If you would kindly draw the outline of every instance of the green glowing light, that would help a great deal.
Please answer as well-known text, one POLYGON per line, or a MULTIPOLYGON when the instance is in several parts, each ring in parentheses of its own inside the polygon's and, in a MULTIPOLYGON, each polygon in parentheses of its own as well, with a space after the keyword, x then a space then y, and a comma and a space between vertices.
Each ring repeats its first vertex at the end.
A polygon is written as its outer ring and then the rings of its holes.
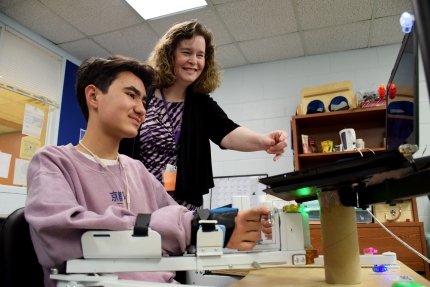
POLYGON ((300 188, 295 191, 296 195, 305 197, 306 196, 315 195, 318 189, 319 188, 313 187, 303 187, 305 188, 300 188))

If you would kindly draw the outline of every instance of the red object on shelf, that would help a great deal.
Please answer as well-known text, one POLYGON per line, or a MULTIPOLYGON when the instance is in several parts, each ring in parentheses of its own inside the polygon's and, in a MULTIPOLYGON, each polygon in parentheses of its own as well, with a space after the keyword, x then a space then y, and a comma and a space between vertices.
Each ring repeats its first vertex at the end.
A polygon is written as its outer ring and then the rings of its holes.
POLYGON ((381 84, 380 86, 379 84, 378 91, 378 95, 380 99, 384 99, 386 94, 386 90, 385 85, 381 84))
POLYGON ((389 89, 388 91, 389 97, 390 99, 394 99, 396 95, 397 91, 396 85, 394 83, 390 83, 389 85, 389 89))

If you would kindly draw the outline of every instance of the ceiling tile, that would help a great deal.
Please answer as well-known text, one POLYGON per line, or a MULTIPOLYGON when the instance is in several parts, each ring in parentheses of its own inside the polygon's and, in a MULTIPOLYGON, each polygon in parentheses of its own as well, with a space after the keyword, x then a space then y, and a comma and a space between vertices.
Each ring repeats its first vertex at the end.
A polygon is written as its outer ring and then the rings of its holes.
POLYGON ((216 51, 216 58, 218 63, 224 68, 239 66, 247 64, 249 64, 246 60, 241 52, 234 43, 221 46, 217 46, 216 51))
POLYGON ((149 21, 148 20, 148 24, 157 32, 160 37, 174 24, 195 19, 204 25, 212 32, 214 37, 214 41, 216 45, 221 45, 233 42, 232 41, 232 38, 224 23, 223 23, 215 12, 213 7, 205 7, 207 8, 193 10, 189 12, 173 15, 169 17, 161 18, 149 21))
POLYGON ((389 16, 391 17, 378 18, 374 20, 369 39, 369 46, 376 46, 392 44, 401 42, 403 38, 403 33, 400 26, 399 21, 399 16, 389 16))
POLYGON ((127 5, 121 0, 75 0, 71 1, 67 0, 39 0, 45 5, 74 26, 86 35, 93 35, 115 30, 140 23, 143 21, 133 9, 127 5))
MULTIPOLYGON (((375 10, 374 15, 376 18, 381 17, 396 15, 401 15, 404 11, 408 11, 411 12, 412 10, 410 0, 377 0, 379 1, 375 1, 375 10)), ((429 0, 425 0, 423 1, 427 1, 429 0)))
POLYGON ((288 58, 293 58, 305 55, 301 43, 300 38, 298 33, 291 34, 269 38, 248 41, 239 43, 239 46, 243 52, 248 61, 252 63, 256 63, 273 61, 288 58))
POLYGON ((44 6, 44 5, 37 1, 30 1, 28 2, 21 2, 3 11, 6 15, 19 21, 23 25, 47 39, 56 44, 79 39, 85 36, 77 30, 44 6))
POLYGON ((237 1, 215 6, 221 18, 230 30, 235 40, 240 41, 262 38, 289 33, 297 31, 297 27, 292 5, 290 0, 273 0, 269 1, 263 0, 248 0, 244 1, 237 1))
POLYGON ((119 53, 142 59, 146 58, 158 39, 175 23, 196 19, 213 32, 219 64, 225 68, 278 59, 286 59, 300 56, 343 51, 375 46, 400 43, 403 35, 399 29, 399 17, 402 12, 410 9, 409 0, 208 0, 208 7, 147 21, 143 19, 123 0, 0 0, 0 16, 9 17, 50 41, 57 44, 77 59, 84 59, 93 55, 108 56, 112 53, 119 53))
POLYGON ((111 55, 109 52, 102 48, 95 42, 89 39, 82 39, 84 40, 79 40, 59 45, 62 49, 73 55, 78 59, 82 61, 88 58, 96 56, 101 57, 107 57, 111 55))
POLYGON ((140 24, 142 25, 132 27, 101 35, 93 37, 93 39, 102 46, 104 47, 110 52, 114 54, 119 54, 137 58, 141 60, 146 60, 148 57, 154 46, 153 44, 158 40, 158 36, 145 24, 140 24), (140 35, 137 38, 136 35, 140 35))
POLYGON ((314 30, 305 31, 303 34, 307 55, 313 55, 334 52, 345 50, 363 48, 367 47, 368 43, 368 38, 370 26, 370 21, 365 21, 356 23, 314 30))
POLYGON ((1 0, 0 3, 0 8, 7 8, 22 2, 27 1, 25 0, 1 0))
MULTIPOLYGON (((238 1, 236 0, 209 0, 211 2, 216 5, 219 4, 221 4, 229 2, 238 1)), ((208 0, 206 1, 208 2, 208 0)))
POLYGON ((370 20, 372 15, 372 0, 367 0, 358 1, 354 0, 326 0, 322 1, 308 0, 295 0, 295 4, 297 8, 297 16, 300 29, 306 30, 331 26, 356 22, 366 20, 370 20))

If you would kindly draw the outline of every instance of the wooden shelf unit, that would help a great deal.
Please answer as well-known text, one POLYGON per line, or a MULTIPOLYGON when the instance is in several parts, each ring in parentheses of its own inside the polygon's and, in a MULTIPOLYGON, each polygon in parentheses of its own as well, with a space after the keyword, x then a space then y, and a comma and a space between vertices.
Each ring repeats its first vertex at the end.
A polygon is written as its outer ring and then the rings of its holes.
MULTIPOLYGON (((385 151, 384 139, 385 135, 385 106, 367 108, 359 108, 341 111, 294 116, 291 123, 294 154, 294 162, 295 170, 311 167, 321 164, 335 162, 339 160, 361 156, 359 152, 353 151, 322 153, 320 142, 326 140, 332 140, 336 146, 340 143, 339 131, 345 128, 354 128, 357 138, 364 138, 366 147, 376 153, 385 151), (304 154, 302 147, 301 137, 302 133, 311 137, 316 141, 319 152, 304 154)), ((425 261, 401 244, 379 225, 375 223, 357 223, 360 250, 366 247, 373 247, 378 249, 379 253, 391 251, 396 253, 398 259, 415 271, 430 279, 429 266, 425 261)), ((427 255, 427 249, 423 225, 418 218, 416 200, 412 197, 412 222, 404 222, 384 223, 391 231, 422 254, 427 255)), ((311 234, 311 244, 323 255, 320 224, 311 224, 310 230, 311 234)), ((367 150, 362 153, 372 152, 367 150)))
MULTIPOLYGON (((294 116, 291 123, 294 154, 294 164, 295 170, 314 166, 325 163, 332 162, 345 158, 361 157, 359 151, 351 151, 327 153, 322 153, 320 142, 326 140, 332 140, 335 145, 340 145, 340 140, 339 131, 345 128, 354 128, 357 138, 362 138, 365 142, 365 147, 370 149, 374 152, 381 152, 385 151, 384 143, 385 121, 385 106, 365 108, 359 108, 341 111, 294 116), (315 140, 319 153, 303 153, 301 137, 302 133, 311 137, 315 140)), ((369 153, 371 150, 363 150, 364 153, 369 153)))

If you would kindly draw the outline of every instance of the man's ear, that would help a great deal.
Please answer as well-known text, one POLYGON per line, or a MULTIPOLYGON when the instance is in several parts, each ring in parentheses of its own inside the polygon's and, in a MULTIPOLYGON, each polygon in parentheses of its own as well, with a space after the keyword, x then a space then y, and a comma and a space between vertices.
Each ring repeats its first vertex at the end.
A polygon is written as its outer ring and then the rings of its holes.
POLYGON ((98 91, 97 87, 91 84, 92 85, 88 85, 85 89, 85 94, 88 107, 90 110, 90 108, 97 109, 98 105, 98 99, 97 95, 98 91))

